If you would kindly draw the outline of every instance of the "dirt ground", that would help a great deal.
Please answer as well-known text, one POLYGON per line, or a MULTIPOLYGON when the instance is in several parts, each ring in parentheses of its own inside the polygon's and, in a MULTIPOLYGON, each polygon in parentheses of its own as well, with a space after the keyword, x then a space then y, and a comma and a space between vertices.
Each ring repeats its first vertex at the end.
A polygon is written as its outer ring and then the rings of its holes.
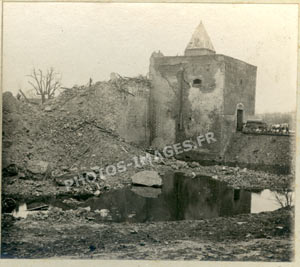
POLYGON ((253 261, 290 261, 293 256, 293 226, 290 221, 293 216, 293 210, 285 209, 257 214, 240 215, 232 217, 222 217, 205 220, 166 222, 144 223, 129 224, 125 223, 97 223, 92 221, 90 212, 86 211, 76 215, 71 211, 66 214, 55 209, 46 215, 39 215, 31 216, 21 220, 16 220, 10 215, 3 215, 2 252, 2 257, 7 258, 87 258, 110 259, 193 260, 253 261))

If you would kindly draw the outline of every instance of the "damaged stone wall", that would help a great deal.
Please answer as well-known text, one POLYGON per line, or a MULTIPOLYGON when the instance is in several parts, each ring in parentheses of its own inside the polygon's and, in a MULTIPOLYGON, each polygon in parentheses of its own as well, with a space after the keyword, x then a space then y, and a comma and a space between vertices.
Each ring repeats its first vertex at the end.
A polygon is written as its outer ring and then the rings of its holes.
POLYGON ((118 76, 110 80, 108 83, 100 82, 94 86, 94 95, 95 99, 91 101, 98 102, 93 105, 93 112, 91 109, 89 113, 92 113, 103 122, 113 131, 127 142, 146 147, 149 145, 149 114, 148 110, 149 106, 149 101, 150 83, 148 79, 142 76, 133 78, 122 77, 118 75, 118 76))
POLYGON ((256 77, 257 67, 236 59, 227 56, 223 56, 225 64, 225 74, 224 99, 223 109, 222 124, 222 137, 221 141, 223 145, 222 150, 220 155, 220 159, 223 158, 232 137, 236 133, 237 125, 237 110, 242 108, 243 112, 243 121, 246 122, 249 117, 255 115, 255 105, 256 83, 256 77))
POLYGON ((159 70, 160 63, 159 59, 166 59, 159 53, 153 53, 150 60, 150 78, 152 85, 150 96, 150 115, 151 113, 150 139, 151 145, 155 147, 161 148, 168 144, 173 144, 176 140, 176 126, 178 119, 178 105, 179 85, 177 79, 177 73, 180 68, 180 65, 175 65, 181 63, 180 59, 174 60, 172 65, 169 68, 171 75, 166 76, 163 69, 159 70))
POLYGON ((224 64, 219 56, 202 56, 200 57, 193 57, 189 58, 189 62, 184 69, 184 79, 188 87, 183 88, 183 117, 184 133, 181 140, 192 138, 194 141, 199 135, 213 132, 217 142, 209 144, 204 142, 202 147, 198 149, 198 152, 205 153, 218 153, 222 145, 220 141, 221 137, 220 117, 223 112, 222 108, 223 100, 224 76, 224 64), (200 84, 195 84, 195 81, 200 81, 200 84))
POLYGON ((149 126, 149 88, 138 84, 132 84, 129 88, 129 94, 124 94, 124 98, 122 102, 121 112, 119 114, 117 131, 120 136, 125 139, 126 142, 133 143, 145 147, 149 146, 150 131, 149 126))
MULTIPOLYGON (((168 144, 172 144, 176 142, 181 142, 188 139, 196 140, 197 136, 210 132, 214 133, 217 140, 220 140, 221 129, 220 120, 222 113, 223 90, 224 84, 224 64, 220 57, 216 55, 193 57, 166 57, 154 55, 151 57, 150 72, 150 76, 153 86, 151 92, 151 112, 154 118, 151 139, 153 146, 162 147, 168 144), (199 83, 195 85, 195 79, 199 83)), ((202 152, 207 154, 211 153, 215 154, 220 150, 221 142, 208 145, 203 144, 203 147, 199 148, 198 152, 202 152)))
POLYGON ((244 121, 248 115, 254 115, 255 105, 256 67, 235 59, 222 55, 182 56, 170 57, 166 57, 159 53, 153 53, 150 60, 150 78, 153 86, 151 90, 150 99, 151 127, 150 141, 153 146, 161 148, 166 145, 190 139, 195 141, 198 135, 213 132, 217 142, 213 143, 203 143, 202 147, 185 156, 198 160, 202 157, 207 157, 207 159, 222 160, 231 138, 236 131, 237 105, 244 110, 244 121))
POLYGON ((230 57, 224 56, 225 64, 225 75, 224 100, 224 115, 235 115, 236 109, 238 104, 242 103, 244 107, 244 112, 247 116, 250 115, 254 115, 255 111, 255 103, 256 81, 256 77, 257 67, 236 59, 230 57))

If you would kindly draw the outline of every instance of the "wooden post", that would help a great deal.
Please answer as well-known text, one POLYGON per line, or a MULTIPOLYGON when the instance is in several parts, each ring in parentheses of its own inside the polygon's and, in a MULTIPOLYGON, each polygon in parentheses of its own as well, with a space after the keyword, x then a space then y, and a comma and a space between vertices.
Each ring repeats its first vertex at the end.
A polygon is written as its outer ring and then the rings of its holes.
POLYGON ((22 95, 26 101, 27 103, 31 103, 30 102, 26 96, 20 88, 19 91, 22 95))

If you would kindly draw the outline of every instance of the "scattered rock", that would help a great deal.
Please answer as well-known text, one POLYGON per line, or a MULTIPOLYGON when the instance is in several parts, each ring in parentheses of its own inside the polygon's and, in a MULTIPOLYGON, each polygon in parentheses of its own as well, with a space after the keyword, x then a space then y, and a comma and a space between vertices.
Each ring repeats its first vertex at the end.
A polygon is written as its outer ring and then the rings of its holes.
POLYGON ((95 210, 95 212, 100 214, 101 217, 107 217, 109 214, 111 212, 107 209, 102 209, 99 211, 100 210, 95 210))
POLYGON ((194 162, 190 162, 189 165, 191 168, 195 168, 200 167, 200 164, 198 162, 192 161, 194 162))
POLYGON ((76 167, 72 167, 71 169, 70 167, 70 172, 78 172, 78 168, 76 167))
POLYGON ((64 174, 58 177, 56 177, 54 178, 56 185, 60 186, 64 186, 68 185, 69 186, 72 186, 72 184, 69 185, 69 183, 66 181, 71 180, 73 181, 76 176, 77 178, 77 175, 68 173, 66 174, 64 174))
POLYGON ((46 106, 44 110, 44 111, 49 112, 51 112, 52 111, 52 107, 50 106, 46 106))
POLYGON ((88 180, 88 181, 92 181, 96 180, 97 176, 95 172, 88 172, 87 171, 86 176, 88 180))
POLYGON ((79 207, 77 210, 78 214, 82 215, 80 214, 86 214, 86 213, 91 211, 91 208, 89 207, 79 207))
POLYGON ((54 178, 63 176, 65 173, 66 172, 61 171, 63 170, 57 169, 52 171, 51 172, 51 177, 55 177, 54 178))
POLYGON ((100 175, 100 179, 104 181, 107 179, 104 175, 100 175))
POLYGON ((177 159, 176 164, 178 167, 179 168, 184 168, 188 167, 188 166, 187 162, 179 160, 178 161, 177 159))
POLYGON ((67 166, 66 166, 61 166, 60 169, 65 172, 70 170, 69 169, 67 166))
POLYGON ((33 174, 38 174, 42 175, 46 174, 49 170, 49 163, 44 161, 32 160, 27 162, 27 170, 33 174))
POLYGON ((161 157, 155 156, 154 155, 153 162, 156 163, 164 165, 166 164, 163 158, 161 157))
POLYGON ((94 193, 95 196, 99 196, 101 194, 100 190, 96 190, 94 193))
POLYGON ((26 175, 22 172, 21 172, 18 174, 18 178, 21 179, 26 179, 26 175))
POLYGON ((178 165, 173 164, 171 165, 172 169, 177 170, 180 168, 177 166, 178 165))
POLYGON ((77 205, 81 202, 73 198, 68 198, 70 199, 64 199, 62 202, 69 205, 77 205))

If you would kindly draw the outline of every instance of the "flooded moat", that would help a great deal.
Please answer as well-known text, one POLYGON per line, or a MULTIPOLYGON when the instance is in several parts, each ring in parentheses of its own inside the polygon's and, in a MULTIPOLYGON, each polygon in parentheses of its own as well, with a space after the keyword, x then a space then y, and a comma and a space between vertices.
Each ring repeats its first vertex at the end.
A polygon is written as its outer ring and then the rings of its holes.
POLYGON ((206 219, 223 216, 230 216, 239 214, 256 213, 266 211, 272 211, 282 207, 278 199, 285 197, 268 189, 257 192, 251 192, 246 190, 229 187, 226 183, 215 180, 208 176, 197 176, 194 178, 187 177, 179 173, 172 174, 163 176, 163 184, 162 188, 158 188, 139 186, 133 186, 124 188, 103 193, 97 197, 91 197, 84 201, 78 201, 74 199, 51 199, 47 202, 21 203, 13 212, 13 216, 24 218, 29 214, 39 211, 46 212, 49 207, 57 207, 65 210, 83 208, 95 213, 95 221, 129 222, 133 223, 140 222, 192 220, 206 219))

